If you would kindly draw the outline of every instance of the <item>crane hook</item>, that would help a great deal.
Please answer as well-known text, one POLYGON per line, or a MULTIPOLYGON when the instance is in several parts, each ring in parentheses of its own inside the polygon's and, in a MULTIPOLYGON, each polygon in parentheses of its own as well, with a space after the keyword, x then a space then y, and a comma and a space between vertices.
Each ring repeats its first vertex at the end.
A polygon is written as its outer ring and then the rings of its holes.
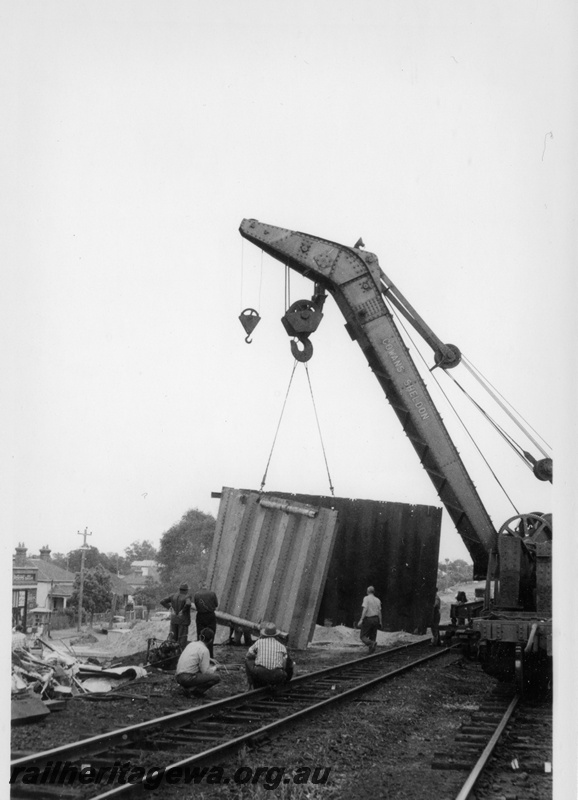
POLYGON ((252 308, 246 308, 240 313, 239 319, 247 335, 245 338, 245 342, 249 344, 253 342, 250 338, 251 334, 261 319, 257 311, 252 308))
POLYGON ((313 354, 313 346, 308 337, 308 335, 299 335, 292 340, 290 344, 292 354, 295 359, 301 362, 306 362, 310 360, 313 354), (298 342, 300 342, 303 349, 299 349, 298 342))

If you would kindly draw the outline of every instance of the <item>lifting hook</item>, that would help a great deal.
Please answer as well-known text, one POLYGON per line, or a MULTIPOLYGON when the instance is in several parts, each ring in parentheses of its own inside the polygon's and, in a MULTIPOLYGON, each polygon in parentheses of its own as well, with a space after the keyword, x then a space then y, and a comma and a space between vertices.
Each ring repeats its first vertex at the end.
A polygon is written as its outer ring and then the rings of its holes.
POLYGON ((251 334, 261 319, 257 311, 252 308, 246 308, 240 313, 239 319, 247 335, 245 339, 246 343, 250 344, 252 341, 250 338, 251 334))
POLYGON ((295 359, 302 362, 309 361, 313 354, 313 347, 309 339, 310 334, 316 330, 320 323, 323 316, 321 310, 322 302, 317 302, 313 300, 300 300, 293 303, 282 318, 282 323, 289 336, 294 337, 291 343, 291 352, 295 359), (302 349, 298 346, 300 342, 302 349))
POLYGON ((313 346, 308 337, 308 334, 301 334, 291 341, 290 345, 292 354, 295 359, 301 362, 306 362, 310 360, 313 354, 313 346), (299 349, 298 342, 302 345, 303 349, 299 349))

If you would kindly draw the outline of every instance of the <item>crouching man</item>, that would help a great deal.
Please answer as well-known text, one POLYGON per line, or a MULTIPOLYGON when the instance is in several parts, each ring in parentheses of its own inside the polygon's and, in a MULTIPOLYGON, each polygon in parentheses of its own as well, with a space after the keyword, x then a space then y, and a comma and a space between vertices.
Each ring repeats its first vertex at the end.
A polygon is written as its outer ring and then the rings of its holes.
POLYGON ((266 623, 261 636, 248 650, 245 663, 249 689, 259 688, 288 682, 293 677, 293 660, 289 657, 286 647, 276 638, 277 634, 276 626, 271 623, 266 623))
POLYGON ((204 628, 201 632, 198 640, 187 645, 178 660, 175 677, 177 682, 185 691, 188 696, 202 696, 210 688, 220 682, 220 678, 216 673, 216 667, 211 665, 208 645, 213 641, 213 631, 209 628, 204 628))

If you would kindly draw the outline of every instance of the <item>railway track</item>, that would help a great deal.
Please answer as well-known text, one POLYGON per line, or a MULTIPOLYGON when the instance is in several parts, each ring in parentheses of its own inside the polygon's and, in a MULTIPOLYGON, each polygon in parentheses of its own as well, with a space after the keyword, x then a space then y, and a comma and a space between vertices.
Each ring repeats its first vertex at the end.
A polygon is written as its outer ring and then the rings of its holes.
POLYGON ((469 773, 454 800, 552 800, 552 700, 530 700, 516 693, 509 687, 497 686, 456 736, 451 750, 436 754, 432 763, 434 769, 463 770, 469 773))
POLYGON ((429 661, 451 654, 451 649, 432 649, 426 641, 394 648, 294 678, 290 683, 275 689, 258 689, 110 732, 36 753, 14 753, 11 762, 11 797, 16 798, 90 798, 97 800, 127 796, 152 781, 162 786, 162 780, 171 783, 171 776, 194 777, 202 766, 219 763, 243 746, 254 745, 280 734, 284 728, 336 703, 343 702, 381 683, 429 661))

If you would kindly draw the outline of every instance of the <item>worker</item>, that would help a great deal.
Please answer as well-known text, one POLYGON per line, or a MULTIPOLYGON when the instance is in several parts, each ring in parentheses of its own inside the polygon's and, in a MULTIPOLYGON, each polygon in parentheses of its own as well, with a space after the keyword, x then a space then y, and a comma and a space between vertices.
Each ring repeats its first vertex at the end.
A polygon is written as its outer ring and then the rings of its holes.
POLYGON ((25 634, 23 625, 17 624, 14 629, 12 633, 12 641, 11 648, 12 650, 23 649, 27 649, 28 647, 26 634, 25 634))
POLYGON ((249 689, 259 688, 289 682, 293 675, 293 662, 287 651, 286 647, 277 638, 277 629, 274 623, 266 623, 262 630, 261 637, 247 650, 245 665, 249 689))
POLYGON ((213 638, 210 643, 209 647, 210 657, 213 658, 213 643, 217 625, 215 612, 218 607, 218 600, 216 594, 208 589, 206 582, 203 582, 199 591, 194 596, 194 603, 197 611, 196 618, 197 638, 199 639, 201 631, 205 628, 210 628, 213 632, 213 638))
POLYGON ((246 646, 250 646, 252 642, 251 630, 244 626, 232 623, 230 623, 230 627, 228 644, 235 646, 240 646, 243 641, 246 646))
POLYGON ((361 628, 360 633, 360 641, 369 648, 369 653, 373 653, 376 648, 376 643, 377 631, 382 625, 382 614, 381 601, 375 595, 375 591, 373 586, 367 587, 367 593, 362 602, 362 611, 358 626, 361 628))
POLYGON ((432 610, 431 628, 432 636, 431 645, 436 646, 440 645, 441 641, 439 632, 439 628, 441 613, 441 600, 439 596, 439 591, 437 586, 436 588, 436 594, 432 610))
POLYGON ((220 682, 220 678, 217 674, 217 667, 210 664, 209 646, 213 638, 213 631, 209 628, 205 628, 200 633, 198 640, 188 644, 180 656, 177 664, 175 678, 177 682, 185 691, 188 696, 202 696, 206 691, 220 682))
POLYGON ((169 638, 178 643, 183 650, 187 646, 192 600, 189 590, 189 585, 185 582, 180 585, 178 592, 161 600, 160 604, 171 611, 169 638))
POLYGON ((463 603, 468 603, 467 596, 465 592, 466 591, 458 591, 458 592, 455 599, 457 603, 461 604, 463 603))

